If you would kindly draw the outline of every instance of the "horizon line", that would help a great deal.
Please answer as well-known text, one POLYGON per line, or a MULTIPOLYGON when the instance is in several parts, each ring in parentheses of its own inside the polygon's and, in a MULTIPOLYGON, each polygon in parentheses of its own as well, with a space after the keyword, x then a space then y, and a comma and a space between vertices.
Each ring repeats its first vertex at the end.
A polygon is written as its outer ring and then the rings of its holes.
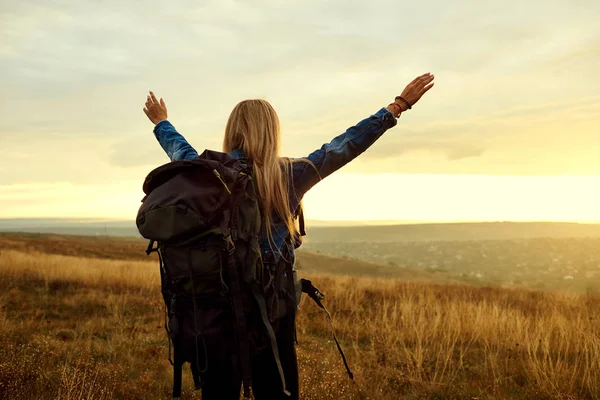
MULTIPOLYGON (((306 219, 306 222, 332 224, 339 224, 382 225, 399 225, 444 224, 492 223, 559 223, 582 224, 600 224, 600 221, 576 220, 503 220, 499 219, 479 220, 334 220, 312 219, 306 219)), ((0 217, 0 220, 27 221, 37 220, 48 221, 54 220, 58 222, 65 221, 87 223, 111 223, 120 222, 135 223, 135 219, 109 218, 95 217, 0 217)))

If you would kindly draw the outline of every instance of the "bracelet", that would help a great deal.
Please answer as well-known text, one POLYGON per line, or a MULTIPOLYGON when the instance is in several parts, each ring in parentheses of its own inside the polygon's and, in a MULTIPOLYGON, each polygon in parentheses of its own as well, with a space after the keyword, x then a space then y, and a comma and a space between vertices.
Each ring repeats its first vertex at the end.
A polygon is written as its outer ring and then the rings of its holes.
POLYGON ((395 103, 390 103, 388 106, 388 107, 393 106, 397 106, 399 110, 398 116, 395 118, 398 118, 401 114, 403 111, 399 104, 398 104, 394 102, 395 103))
POLYGON ((400 96, 396 96, 395 99, 396 100, 400 100, 404 102, 407 106, 409 110, 412 108, 411 104, 405 99, 404 98, 400 96))

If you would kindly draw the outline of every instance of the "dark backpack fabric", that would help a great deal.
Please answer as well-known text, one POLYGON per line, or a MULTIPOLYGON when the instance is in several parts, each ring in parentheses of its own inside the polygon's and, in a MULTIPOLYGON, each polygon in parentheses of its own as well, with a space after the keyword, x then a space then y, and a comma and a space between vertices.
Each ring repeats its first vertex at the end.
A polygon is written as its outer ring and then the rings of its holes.
POLYGON ((172 396, 179 397, 181 392, 181 365, 190 363, 196 389, 201 388, 204 374, 211 362, 223 362, 210 356, 217 350, 235 355, 231 362, 238 365, 241 371, 244 393, 248 397, 251 384, 251 360, 268 348, 273 352, 278 368, 282 393, 286 392, 284 375, 279 360, 274 328, 282 316, 295 313, 301 292, 290 264, 283 262, 275 264, 263 263, 258 241, 261 224, 260 210, 249 166, 244 160, 232 158, 226 154, 207 150, 197 159, 170 162, 152 171, 147 177, 143 186, 145 194, 136 221, 140 235, 151 240, 148 252, 157 251, 159 255, 163 298, 167 307, 166 328, 173 345, 174 383, 172 396))

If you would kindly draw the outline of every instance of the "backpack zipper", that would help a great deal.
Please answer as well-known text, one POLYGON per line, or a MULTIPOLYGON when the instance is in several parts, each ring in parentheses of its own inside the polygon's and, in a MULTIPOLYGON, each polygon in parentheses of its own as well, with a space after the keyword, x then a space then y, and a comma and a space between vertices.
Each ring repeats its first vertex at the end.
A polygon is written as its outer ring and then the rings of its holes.
POLYGON ((216 169, 213 169, 213 172, 215 176, 219 179, 227 191, 230 196, 232 193, 219 173, 216 169))

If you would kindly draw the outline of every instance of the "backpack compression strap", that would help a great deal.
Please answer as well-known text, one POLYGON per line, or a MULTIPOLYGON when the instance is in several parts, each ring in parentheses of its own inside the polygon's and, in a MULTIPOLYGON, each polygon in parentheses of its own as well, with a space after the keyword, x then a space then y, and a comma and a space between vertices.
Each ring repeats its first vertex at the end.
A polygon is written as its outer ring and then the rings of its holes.
POLYGON ((258 283, 254 282, 252 285, 252 291, 260 312, 262 321, 267 331, 276 364, 279 373, 284 394, 291 397, 291 393, 287 390, 285 378, 282 366, 280 360, 277 342, 274 331, 270 322, 267 311, 263 292, 258 283))
MULTIPOLYGON (((171 354, 172 341, 171 336, 171 329, 168 322, 167 309, 166 302, 165 305, 165 317, 164 326, 167 333, 168 343, 168 360, 173 367, 173 377, 172 398, 181 398, 182 380, 182 367, 184 363, 180 350, 180 346, 173 343, 173 358, 171 354)), ((170 287, 172 284, 172 280, 165 267, 163 257, 158 244, 155 240, 150 240, 145 254, 149 255, 154 252, 158 253, 159 262, 159 266, 161 273, 161 277, 163 272, 167 275, 167 279, 170 287), (155 243, 157 246, 153 247, 155 243)), ((175 307, 174 298, 170 298, 172 311, 175 307)), ((194 373, 194 380, 195 384, 199 383, 194 373)), ((197 384, 195 388, 199 388, 197 384)))
POLYGON ((231 288, 231 294, 233 305, 233 309, 238 338, 240 354, 239 355, 241 364, 244 398, 250 398, 251 375, 250 366, 250 357, 248 335, 243 306, 241 288, 235 260, 235 246, 230 234, 224 237, 228 245, 227 254, 227 273, 231 288))

